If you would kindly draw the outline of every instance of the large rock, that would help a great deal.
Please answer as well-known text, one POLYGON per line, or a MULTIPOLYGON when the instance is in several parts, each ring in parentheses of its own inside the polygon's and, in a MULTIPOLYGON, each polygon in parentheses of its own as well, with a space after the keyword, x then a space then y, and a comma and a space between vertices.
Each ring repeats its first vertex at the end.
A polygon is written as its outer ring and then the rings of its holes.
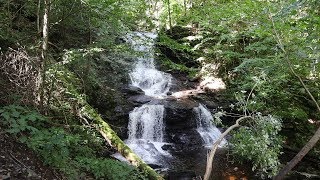
POLYGON ((126 94, 129 95, 143 95, 145 94, 143 90, 140 88, 135 86, 129 85, 127 86, 125 86, 121 88, 121 92, 126 94))
POLYGON ((193 108, 199 105, 197 102, 187 99, 172 101, 166 101, 164 105, 165 105, 165 116, 164 120, 165 126, 165 138, 167 142, 175 144, 171 147, 166 147, 171 153, 176 154, 190 152, 195 151, 202 146, 202 140, 200 134, 196 130, 197 126, 196 121, 194 114, 193 108))
POLYGON ((135 105, 142 105, 148 103, 153 100, 154 100, 154 98, 150 96, 144 95, 134 95, 136 96, 132 96, 127 99, 135 105))
POLYGON ((173 129, 179 129, 192 128, 196 127, 196 122, 193 114, 193 108, 198 106, 199 105, 197 102, 187 99, 181 99, 183 100, 171 101, 166 101, 165 106, 166 114, 165 123, 168 128, 173 129))

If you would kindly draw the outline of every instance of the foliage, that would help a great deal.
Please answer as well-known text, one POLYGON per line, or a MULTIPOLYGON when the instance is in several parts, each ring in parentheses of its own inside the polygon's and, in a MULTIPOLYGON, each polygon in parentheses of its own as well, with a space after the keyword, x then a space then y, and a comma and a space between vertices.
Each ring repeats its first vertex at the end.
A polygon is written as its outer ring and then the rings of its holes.
POLYGON ((103 49, 99 48, 92 48, 90 49, 78 49, 66 51, 63 57, 63 64, 67 66, 70 70, 76 74, 79 79, 83 82, 87 82, 82 84, 83 86, 84 92, 89 92, 90 88, 94 87, 98 85, 98 77, 95 71, 96 67, 91 67, 95 65, 94 61, 93 63, 94 57, 98 55, 95 55, 103 51, 103 49))
POLYGON ((80 171, 77 167, 77 163, 71 159, 71 156, 75 154, 78 151, 82 151, 88 155, 93 154, 92 150, 82 146, 80 137, 77 135, 70 135, 66 133, 63 129, 59 128, 49 128, 51 129, 39 131, 35 133, 33 133, 31 137, 26 141, 28 146, 30 147, 38 153, 43 157, 45 163, 55 167, 59 169, 67 175, 73 179, 80 175, 80 171))
MULTIPOLYGON (((195 60, 201 56, 204 60, 200 65, 217 67, 220 74, 228 84, 227 92, 235 96, 239 110, 246 114, 255 114, 255 120, 239 130, 235 135, 234 152, 240 156, 249 158, 260 172, 274 174, 278 166, 279 142, 277 136, 281 126, 274 116, 263 116, 256 113, 271 114, 283 119, 283 133, 286 137, 286 143, 300 147, 305 143, 316 127, 308 121, 319 119, 320 115, 314 111, 315 107, 307 97, 306 93, 289 69, 286 63, 291 62, 294 69, 306 84, 315 98, 319 101, 320 96, 319 89, 320 81, 319 64, 320 21, 319 10, 320 4, 318 0, 291 0, 279 1, 225 0, 207 1, 199 0, 187 1, 177 0, 159 1, 129 0, 55 0, 50 4, 49 41, 49 56, 53 58, 47 65, 45 84, 45 104, 50 115, 64 116, 61 121, 50 122, 36 112, 17 105, 11 105, 0 108, 2 123, 8 132, 17 135, 28 135, 28 145, 41 154, 48 163, 60 169, 71 177, 84 176, 81 172, 84 168, 99 178, 114 175, 103 167, 110 166, 117 172, 121 172, 122 167, 128 174, 136 171, 115 162, 96 158, 97 150, 103 145, 93 139, 100 139, 87 129, 68 129, 69 125, 79 127, 74 117, 78 112, 80 104, 87 99, 93 102, 103 99, 107 101, 98 105, 108 111, 116 106, 114 89, 105 86, 104 81, 114 85, 119 79, 99 79, 108 67, 111 73, 125 72, 122 67, 129 67, 123 60, 108 58, 102 59, 101 54, 115 54, 123 49, 116 45, 116 39, 131 30, 154 29, 153 19, 145 17, 145 12, 153 13, 161 5, 163 11, 160 17, 160 27, 166 27, 169 13, 166 3, 170 3, 172 23, 189 30, 185 34, 175 33, 173 28, 170 35, 160 33, 158 46, 163 48, 170 56, 163 58, 163 64, 169 68, 193 75, 199 70, 200 63, 195 60), (183 35, 198 37, 193 41, 186 40, 183 35), (59 127, 50 124, 59 122, 59 127), (95 142, 92 146, 87 142, 95 142), (266 156, 260 156, 267 152, 266 156)), ((15 49, 23 44, 27 52, 23 51, 23 56, 29 57, 40 56, 41 42, 41 28, 36 20, 41 22, 44 6, 42 1, 32 0, 3 0, 0 4, 0 57, 11 47, 15 49)), ((31 63, 20 64, 21 60, 13 59, 14 63, 18 62, 14 68, 25 77, 31 74, 26 70, 32 70, 33 78, 37 75, 40 67, 31 63)), ((0 84, 6 87, 12 79, 4 78, 3 74, 14 75, 11 71, 1 70, 0 84)), ((0 94, 27 97, 22 91, 16 94, 3 87, 0 94)), ((36 90, 35 83, 33 83, 28 90, 36 90)), ((120 173, 113 176, 121 179, 120 173)), ((26 78, 21 78, 23 83, 27 82, 26 78)), ((140 178, 139 175, 132 178, 140 178)))
POLYGON ((162 65, 170 70, 186 73, 188 74, 189 78, 191 78, 195 77, 198 71, 198 70, 199 69, 195 68, 190 67, 192 68, 186 67, 186 66, 182 64, 178 64, 171 61, 170 59, 166 58, 167 59, 162 59, 162 65))
POLYGON ((18 105, 9 105, 0 108, 0 115, 3 119, 2 123, 6 128, 8 133, 10 133, 16 135, 25 132, 31 132, 33 133, 38 131, 39 130, 33 126, 36 125, 45 121, 46 119, 41 115, 38 112, 29 110, 28 109, 18 105))
POLYGON ((135 179, 142 178, 141 174, 134 168, 125 164, 113 160, 97 158, 96 155, 99 151, 103 151, 102 140, 91 132, 84 129, 83 130, 79 129, 71 134, 66 132, 63 128, 50 128, 35 132, 26 141, 27 145, 33 149, 43 157, 45 163, 55 167, 60 170, 71 179, 77 179, 85 176, 83 169, 87 172, 93 173, 96 178, 127 179, 135 179))
POLYGON ((147 179, 142 175, 134 168, 133 167, 115 160, 109 159, 96 159, 81 157, 79 157, 78 160, 79 164, 85 168, 89 171, 93 172, 94 175, 96 179, 101 179, 101 178, 113 180, 141 179, 147 179))
POLYGON ((159 39, 157 43, 157 44, 161 46, 165 46, 172 50, 186 52, 193 52, 191 48, 188 46, 187 45, 178 43, 177 41, 171 38, 165 34, 161 34, 159 35, 159 39))
MULTIPOLYGON (((190 26, 195 34, 202 37, 197 44, 186 44, 188 49, 198 50, 203 58, 202 66, 218 66, 219 75, 227 82, 227 92, 237 103, 238 110, 246 114, 261 112, 265 114, 271 114, 282 119, 283 125, 281 134, 285 136, 287 145, 301 148, 307 141, 315 130, 316 126, 308 121, 319 119, 319 113, 314 111, 315 107, 297 79, 288 68, 288 60, 293 66, 294 70, 302 79, 318 102, 320 98, 319 90, 320 79, 319 50, 320 34, 319 1, 312 0, 308 1, 299 0, 273 1, 255 1, 245 0, 221 1, 193 1, 185 16, 175 16, 174 11, 172 17, 178 17, 172 21, 181 26, 190 26), (280 49, 285 48, 285 53, 280 49)), ((276 173, 278 163, 276 154, 280 152, 278 145, 270 143, 270 139, 263 137, 265 130, 258 121, 251 125, 240 129, 235 136, 239 137, 238 146, 242 140, 244 147, 247 143, 252 144, 256 141, 269 153, 270 162, 260 155, 265 152, 257 147, 260 152, 251 152, 249 147, 235 151, 238 155, 247 156, 251 159, 260 172, 276 173), (262 146, 265 142, 275 148, 269 149, 262 146), (254 126, 261 127, 254 131, 254 126)), ((313 152, 319 152, 316 147, 313 152)), ((178 10, 177 15, 182 13, 178 10)), ((278 128, 273 131, 278 132, 278 128)))
POLYGON ((252 171, 257 169, 263 179, 266 174, 270 178, 278 172, 280 163, 278 157, 282 146, 281 139, 278 134, 281 129, 281 121, 277 118, 270 115, 268 116, 263 116, 257 113, 253 119, 248 122, 246 126, 243 126, 233 135, 231 143, 231 148, 235 157, 243 161, 251 161, 253 165, 252 171))
POLYGON ((32 57, 24 47, 20 47, 16 49, 9 48, 3 55, 0 52, 0 78, 2 82, 2 86, 5 87, 0 93, 1 99, 4 103, 17 103, 17 102, 25 104, 32 104, 36 102, 36 96, 38 87, 37 86, 39 79, 38 74, 39 76, 39 63, 40 61, 38 57, 33 56, 32 57), (17 97, 11 97, 15 95, 17 97))

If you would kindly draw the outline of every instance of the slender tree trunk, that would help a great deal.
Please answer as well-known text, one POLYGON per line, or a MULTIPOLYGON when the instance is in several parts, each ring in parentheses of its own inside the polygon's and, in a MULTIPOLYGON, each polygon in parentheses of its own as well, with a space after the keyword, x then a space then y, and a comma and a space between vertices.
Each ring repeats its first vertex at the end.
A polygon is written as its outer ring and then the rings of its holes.
POLYGON ((48 25, 49 21, 48 17, 49 19, 49 7, 50 9, 49 5, 50 3, 49 1, 51 0, 44 0, 44 8, 43 25, 43 36, 42 53, 42 57, 44 60, 47 52, 48 46, 48 35, 49 27, 48 25))
POLYGON ((235 124, 231 126, 221 135, 220 136, 218 140, 214 143, 211 149, 208 157, 207 158, 206 171, 204 176, 204 180, 209 180, 211 174, 213 163, 214 156, 218 146, 226 135, 232 130, 235 128, 239 127, 240 125, 239 123, 244 120, 247 119, 251 118, 251 116, 245 116, 238 119, 237 120, 235 124))
POLYGON ((169 24, 170 32, 172 35, 172 20, 171 13, 170 0, 167 0, 168 12, 169 24))
POLYGON ((285 175, 300 162, 305 155, 314 147, 320 138, 320 126, 313 136, 309 141, 300 151, 291 161, 287 163, 287 165, 282 169, 280 171, 274 178, 274 180, 280 180, 284 179, 285 175))
MULTIPOLYGON (((281 169, 277 175, 272 179, 276 180, 279 180, 284 179, 285 175, 293 169, 302 159, 316 144, 319 141, 320 137, 320 127, 319 127, 312 137, 299 152, 289 163, 287 163, 285 167, 281 169)), ((276 30, 274 22, 272 16, 270 15, 269 17, 272 23, 274 32, 275 33, 275 37, 281 49, 285 55, 285 59, 291 72, 299 81, 302 86, 306 91, 308 95, 314 103, 317 109, 318 113, 320 113, 320 107, 317 101, 311 93, 306 85, 302 79, 295 71, 286 51, 277 30, 276 30)))
POLYGON ((37 15, 37 30, 39 34, 41 32, 40 27, 40 16, 41 4, 41 0, 38 0, 37 15))
POLYGON ((184 0, 184 14, 186 17, 187 13, 187 2, 186 1, 188 0, 184 0))
POLYGON ((10 10, 10 6, 11 0, 8 0, 7 5, 8 20, 9 20, 8 24, 7 33, 10 34, 11 33, 12 23, 12 15, 10 10))
POLYGON ((49 21, 49 10, 50 0, 44 0, 44 8, 43 23, 43 27, 42 31, 43 37, 42 49, 41 56, 41 63, 40 72, 41 76, 40 85, 40 99, 39 106, 40 104, 40 109, 43 110, 44 104, 44 94, 45 86, 46 72, 45 74, 46 69, 47 57, 48 43, 49 21))

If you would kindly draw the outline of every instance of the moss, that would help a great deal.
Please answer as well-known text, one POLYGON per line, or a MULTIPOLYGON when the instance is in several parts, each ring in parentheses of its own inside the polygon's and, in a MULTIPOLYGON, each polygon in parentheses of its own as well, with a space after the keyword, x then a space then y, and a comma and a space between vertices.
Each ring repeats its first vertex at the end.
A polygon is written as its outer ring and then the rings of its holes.
POLYGON ((138 168, 146 173, 150 179, 162 179, 162 177, 158 174, 149 166, 141 160, 139 156, 138 156, 123 142, 111 128, 92 107, 88 104, 84 104, 81 113, 83 115, 89 119, 93 121, 93 123, 97 125, 99 130, 107 141, 109 142, 109 144, 116 148, 118 151, 120 153, 134 165, 136 165, 138 168))

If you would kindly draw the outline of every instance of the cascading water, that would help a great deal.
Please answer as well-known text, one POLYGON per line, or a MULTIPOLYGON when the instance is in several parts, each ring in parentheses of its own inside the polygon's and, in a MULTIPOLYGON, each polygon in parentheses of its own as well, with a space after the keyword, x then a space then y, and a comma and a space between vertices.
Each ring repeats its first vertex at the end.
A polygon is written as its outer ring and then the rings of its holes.
MULTIPOLYGON (((196 117, 197 127, 197 131, 201 136, 204 142, 206 147, 209 147, 220 137, 221 133, 217 127, 216 127, 212 124, 213 120, 213 118, 209 110, 208 110, 201 104, 199 104, 199 106, 194 108, 193 110, 194 110, 196 117)), ((220 146, 221 146, 225 145, 227 142, 224 138, 220 144, 220 146)))
POLYGON ((144 91, 146 95, 151 96, 157 97, 161 96, 165 96, 169 90, 171 82, 171 75, 167 73, 159 71, 155 68, 153 46, 154 40, 157 36, 152 33, 145 33, 137 32, 129 35, 128 37, 129 41, 132 45, 135 51, 142 53, 142 57, 139 57, 134 69, 129 75, 131 80, 132 85, 140 88, 144 91))
MULTIPOLYGON (((177 98, 174 102, 173 97, 167 98, 167 94, 170 88, 172 79, 171 75, 167 73, 159 71, 155 68, 153 47, 156 34, 150 33, 133 32, 127 35, 126 39, 132 46, 138 57, 131 72, 129 74, 131 81, 131 85, 138 87, 144 91, 145 95, 150 96, 148 99, 155 99, 150 102, 135 108, 129 113, 128 134, 128 139, 124 141, 130 148, 146 162, 159 170, 164 171, 170 169, 167 174, 169 179, 191 179, 197 177, 189 171, 193 171, 201 175, 205 169, 207 149, 218 139, 221 133, 212 123, 213 119, 212 115, 204 105, 195 103, 193 100, 188 101, 177 98), (197 132, 193 127, 196 120, 197 132), (173 173, 172 178, 169 177, 173 170, 178 174, 173 173), (164 116, 166 113, 166 118, 164 124, 164 116)), ((222 146, 228 142, 224 139, 219 146, 222 146)), ((114 157, 124 160, 119 155, 115 154, 114 157)), ((136 95, 140 97, 144 95, 136 95)))
MULTIPOLYGON (((126 141, 127 145, 147 163, 151 164, 164 165, 162 156, 171 156, 160 148, 164 145, 163 135, 164 127, 163 123, 164 107, 163 105, 155 105, 145 104, 140 107, 135 108, 129 115, 128 133, 129 137, 126 141)), ((143 55, 138 58, 134 68, 129 75, 131 80, 132 85, 140 88, 144 91, 146 95, 159 98, 160 97, 164 97, 169 90, 171 82, 171 75, 157 70, 154 64, 153 49, 153 45, 156 35, 152 33, 146 33, 136 32, 128 35, 128 40, 132 45, 134 50, 143 55)))
POLYGON ((130 113, 129 117, 130 119, 128 127, 129 132, 129 136, 128 140, 130 141, 134 141, 138 139, 142 139, 150 141, 161 142, 163 141, 163 117, 164 109, 163 105, 143 105, 142 107, 136 108, 130 113))

